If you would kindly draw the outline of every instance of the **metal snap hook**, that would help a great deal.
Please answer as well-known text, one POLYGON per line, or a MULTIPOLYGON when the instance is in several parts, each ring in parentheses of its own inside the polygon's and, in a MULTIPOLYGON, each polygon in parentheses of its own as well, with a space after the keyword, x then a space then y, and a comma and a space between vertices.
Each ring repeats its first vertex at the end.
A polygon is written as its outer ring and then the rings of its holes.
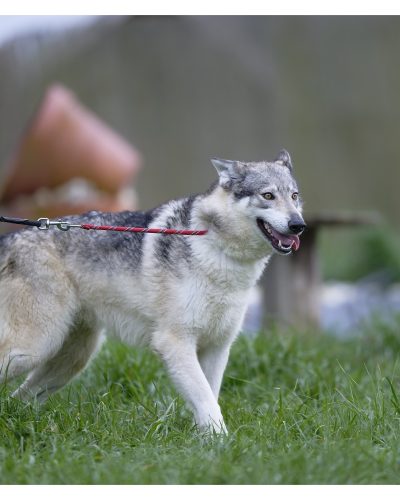
POLYGON ((40 218, 37 220, 40 224, 40 226, 38 226, 38 229, 41 230, 48 230, 50 226, 50 220, 47 218, 40 218))
POLYGON ((57 221, 57 223, 56 224, 58 229, 64 231, 68 231, 70 228, 70 226, 68 222, 57 221))

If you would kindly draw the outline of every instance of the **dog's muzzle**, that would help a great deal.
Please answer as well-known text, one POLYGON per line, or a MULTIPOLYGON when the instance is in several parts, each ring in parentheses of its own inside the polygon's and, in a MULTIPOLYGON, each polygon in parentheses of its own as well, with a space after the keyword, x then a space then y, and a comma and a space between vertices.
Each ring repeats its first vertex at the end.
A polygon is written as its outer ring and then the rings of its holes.
POLYGON ((283 234, 277 231, 268 223, 261 219, 257 219, 257 224, 261 231, 268 240, 274 249, 278 252, 284 254, 288 254, 292 252, 292 250, 297 251, 300 246, 300 240, 298 234, 283 234))

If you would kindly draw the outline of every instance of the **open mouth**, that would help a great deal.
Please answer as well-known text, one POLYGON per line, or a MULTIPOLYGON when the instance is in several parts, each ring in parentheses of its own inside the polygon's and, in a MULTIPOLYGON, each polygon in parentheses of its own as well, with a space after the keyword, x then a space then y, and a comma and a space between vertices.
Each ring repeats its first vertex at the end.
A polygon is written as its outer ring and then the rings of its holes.
POLYGON ((293 250, 297 251, 300 245, 300 240, 298 236, 294 234, 286 235, 282 234, 277 231, 270 225, 266 222, 261 219, 257 219, 258 226, 262 232, 269 241, 274 249, 278 252, 282 254, 289 254, 293 250))

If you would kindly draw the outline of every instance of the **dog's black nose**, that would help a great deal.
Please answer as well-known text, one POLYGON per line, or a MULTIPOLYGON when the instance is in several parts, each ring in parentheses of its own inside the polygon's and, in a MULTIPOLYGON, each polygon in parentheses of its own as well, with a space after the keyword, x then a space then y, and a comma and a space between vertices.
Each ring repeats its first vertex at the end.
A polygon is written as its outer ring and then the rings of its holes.
POLYGON ((304 221, 295 220, 293 221, 289 221, 288 226, 290 231, 295 234, 299 234, 303 232, 303 231, 306 227, 306 225, 304 222, 304 221))

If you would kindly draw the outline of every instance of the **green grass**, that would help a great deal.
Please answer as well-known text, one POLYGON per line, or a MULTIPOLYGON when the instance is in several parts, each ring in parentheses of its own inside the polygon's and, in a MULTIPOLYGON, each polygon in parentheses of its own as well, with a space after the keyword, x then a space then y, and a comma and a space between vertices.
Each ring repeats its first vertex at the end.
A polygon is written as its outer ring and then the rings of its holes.
POLYGON ((40 408, 18 402, 8 396, 10 388, 2 389, 0 396, 0 482, 4 484, 203 484, 375 484, 400 483, 400 327, 377 324, 373 330, 359 339, 344 342, 325 336, 275 332, 252 339, 241 338, 234 344, 220 400, 230 434, 227 438, 205 439, 194 430, 189 412, 171 386, 162 366, 152 354, 109 342, 83 375, 40 408))

